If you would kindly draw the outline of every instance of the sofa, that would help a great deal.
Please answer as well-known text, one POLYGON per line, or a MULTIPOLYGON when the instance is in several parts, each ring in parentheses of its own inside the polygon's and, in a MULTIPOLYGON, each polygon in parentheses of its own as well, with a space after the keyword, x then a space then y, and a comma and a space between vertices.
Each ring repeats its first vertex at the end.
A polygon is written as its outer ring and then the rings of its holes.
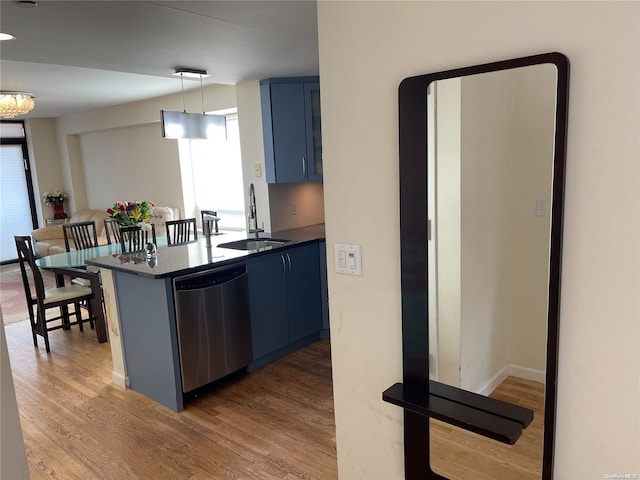
MULTIPOLYGON (((41 257, 66 252, 62 225, 55 225, 34 230, 31 234, 33 239, 36 256, 41 257)), ((109 218, 109 214, 105 210, 79 209, 69 220, 69 222, 76 222, 95 221, 98 234, 98 244, 103 245, 107 243, 107 239, 104 227, 104 220, 109 218)), ((180 219, 179 209, 170 207, 155 206, 152 211, 149 222, 155 225, 156 236, 164 236, 166 232, 165 225, 165 221, 180 219)), ((73 248, 71 240, 71 247, 73 248)))

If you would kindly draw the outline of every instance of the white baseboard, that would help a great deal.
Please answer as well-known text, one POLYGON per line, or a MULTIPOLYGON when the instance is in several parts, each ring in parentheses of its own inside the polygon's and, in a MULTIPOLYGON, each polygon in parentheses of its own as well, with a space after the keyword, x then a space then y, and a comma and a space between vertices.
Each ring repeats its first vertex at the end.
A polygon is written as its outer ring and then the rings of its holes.
POLYGON ((541 370, 537 370, 526 367, 515 365, 508 365, 509 369, 509 375, 514 377, 537 382, 544 385, 546 380, 546 375, 545 371, 541 370))
POLYGON ((120 373, 115 371, 112 371, 112 381, 117 385, 125 389, 130 387, 130 382, 128 376, 124 376, 120 373))
POLYGON ((496 387, 502 383, 509 375, 509 365, 505 365, 502 369, 487 382, 484 386, 479 389, 474 392, 484 396, 490 395, 496 387))
POLYGON ((486 396, 490 395, 506 378, 510 376, 540 383, 545 384, 545 372, 540 370, 533 369, 516 365, 507 364, 482 387, 474 392, 481 395, 486 396))

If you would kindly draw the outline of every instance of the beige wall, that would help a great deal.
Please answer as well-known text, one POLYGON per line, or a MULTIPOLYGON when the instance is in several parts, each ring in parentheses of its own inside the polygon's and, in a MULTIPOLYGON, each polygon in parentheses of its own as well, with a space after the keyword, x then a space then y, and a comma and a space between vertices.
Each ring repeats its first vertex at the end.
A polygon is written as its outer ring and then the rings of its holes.
POLYGON ((255 194, 259 227, 264 221, 264 229, 268 232, 272 230, 271 223, 271 211, 269 203, 269 187, 265 178, 263 137, 259 80, 252 80, 237 85, 238 114, 242 156, 243 160, 243 171, 245 202, 248 211, 248 204, 249 184, 253 182, 255 194), (262 174, 259 178, 255 174, 255 164, 259 164, 262 174))
POLYGON ((308 183, 278 184, 269 185, 269 200, 272 214, 271 223, 273 232, 311 225, 324 223, 324 211, 323 184, 319 182, 310 182, 308 183))
MULTIPOLYGON (((69 194, 65 187, 63 176, 60 167, 56 137, 55 123, 54 119, 32 119, 25 122, 34 191, 36 192, 36 207, 40 225, 44 225, 44 218, 53 218, 53 208, 42 203, 40 193, 61 190, 69 194)), ((67 201, 65 208, 69 205, 67 201)))
POLYGON ((640 252, 639 246, 640 182, 638 138, 640 66, 640 3, 628 2, 318 2, 323 122, 324 184, 328 258, 336 242, 362 244, 363 277, 341 276, 328 269, 338 460, 341 480, 397 480, 403 478, 402 410, 381 401, 381 391, 401 379, 401 322, 399 269, 397 87, 404 77, 463 66, 551 51, 561 51, 571 60, 571 76, 561 312, 555 468, 555 480, 601 478, 610 473, 640 473, 640 385, 637 346, 640 339, 640 252))

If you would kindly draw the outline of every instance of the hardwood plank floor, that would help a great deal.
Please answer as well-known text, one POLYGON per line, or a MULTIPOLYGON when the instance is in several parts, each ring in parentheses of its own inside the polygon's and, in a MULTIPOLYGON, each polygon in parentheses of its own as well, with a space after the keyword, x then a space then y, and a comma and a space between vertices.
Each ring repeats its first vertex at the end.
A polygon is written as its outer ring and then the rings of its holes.
POLYGON ((534 410, 534 419, 514 445, 507 445, 432 419, 430 420, 431 430, 431 466, 434 471, 452 480, 540 480, 542 472, 542 464, 544 388, 542 384, 513 377, 509 377, 493 391, 491 397, 534 410))
POLYGON ((33 347, 28 321, 5 326, 31 479, 101 479, 276 480, 329 480, 337 478, 337 470, 329 340, 322 340, 248 375, 240 375, 217 384, 188 402, 184 411, 176 413, 132 390, 123 390, 111 383, 111 361, 109 344, 98 344, 94 331, 57 331, 50 334, 51 355, 33 347))

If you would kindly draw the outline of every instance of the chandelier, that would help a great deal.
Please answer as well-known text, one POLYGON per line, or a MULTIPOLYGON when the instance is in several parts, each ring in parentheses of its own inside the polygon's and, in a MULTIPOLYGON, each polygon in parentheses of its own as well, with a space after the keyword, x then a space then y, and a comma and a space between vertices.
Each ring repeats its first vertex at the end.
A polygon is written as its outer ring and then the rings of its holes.
POLYGON ((34 96, 28 93, 22 92, 0 91, 0 118, 12 119, 17 116, 25 114, 31 111, 35 107, 34 96))

